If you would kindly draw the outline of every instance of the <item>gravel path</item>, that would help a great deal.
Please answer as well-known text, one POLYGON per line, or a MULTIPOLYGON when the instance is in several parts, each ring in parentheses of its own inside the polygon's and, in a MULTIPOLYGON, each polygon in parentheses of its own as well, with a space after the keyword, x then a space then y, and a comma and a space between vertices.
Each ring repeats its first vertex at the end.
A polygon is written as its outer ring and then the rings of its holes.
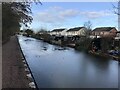
POLYGON ((3 45, 2 50, 2 88, 27 88, 29 87, 28 84, 30 82, 26 77, 26 72, 24 70, 24 65, 21 58, 21 53, 18 42, 17 43, 17 38, 14 36, 12 36, 10 40, 10 41, 3 45))

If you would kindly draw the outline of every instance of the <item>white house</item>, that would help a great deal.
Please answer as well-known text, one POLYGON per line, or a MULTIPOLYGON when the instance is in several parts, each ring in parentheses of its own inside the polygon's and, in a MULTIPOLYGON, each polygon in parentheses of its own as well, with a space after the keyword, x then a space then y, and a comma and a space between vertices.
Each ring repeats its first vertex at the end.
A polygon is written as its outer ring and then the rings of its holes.
POLYGON ((55 29, 51 31, 50 34, 51 35, 60 36, 64 36, 65 35, 67 30, 65 29, 55 29))
POLYGON ((89 37, 92 39, 97 38, 102 38, 100 36, 90 35, 89 37))
POLYGON ((87 28, 83 27, 77 27, 73 28, 69 28, 71 29, 67 30, 66 35, 69 36, 86 36, 86 34, 87 28))
POLYGON ((61 36, 67 36, 66 32, 67 34, 67 29, 66 29, 61 32, 61 36))

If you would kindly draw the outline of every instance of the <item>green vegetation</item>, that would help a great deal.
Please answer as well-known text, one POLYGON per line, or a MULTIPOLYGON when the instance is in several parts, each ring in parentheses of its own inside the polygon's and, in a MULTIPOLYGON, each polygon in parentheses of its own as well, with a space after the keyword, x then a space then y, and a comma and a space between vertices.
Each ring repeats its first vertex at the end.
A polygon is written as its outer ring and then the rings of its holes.
POLYGON ((50 42, 51 35, 50 37, 49 31, 48 31, 45 29, 41 28, 37 33, 32 36, 33 37, 37 39, 43 39, 45 41, 50 42))
POLYGON ((25 29, 25 33, 28 35, 25 36, 32 36, 34 34, 33 30, 27 29, 26 31, 25 29))
POLYGON ((101 48, 102 52, 106 53, 107 51, 108 53, 108 49, 109 50, 115 49, 114 43, 114 39, 112 38, 101 38, 101 48))
POLYGON ((92 39, 84 37, 81 37, 79 41, 76 42, 75 48, 78 50, 83 51, 87 51, 91 49, 90 45, 91 46, 92 39))

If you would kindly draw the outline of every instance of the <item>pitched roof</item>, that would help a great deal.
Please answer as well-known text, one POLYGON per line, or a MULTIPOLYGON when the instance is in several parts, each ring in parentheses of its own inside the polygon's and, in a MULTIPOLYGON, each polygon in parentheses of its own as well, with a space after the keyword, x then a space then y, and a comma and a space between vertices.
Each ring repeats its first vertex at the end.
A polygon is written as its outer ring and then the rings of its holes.
POLYGON ((66 31, 69 32, 74 31, 78 31, 83 28, 86 28, 84 27, 74 27, 76 28, 71 28, 68 30, 66 31))
POLYGON ((66 29, 55 29, 50 32, 60 32, 66 29))
POLYGON ((114 27, 98 27, 100 28, 96 28, 92 31, 110 31, 112 29, 117 29, 114 27))

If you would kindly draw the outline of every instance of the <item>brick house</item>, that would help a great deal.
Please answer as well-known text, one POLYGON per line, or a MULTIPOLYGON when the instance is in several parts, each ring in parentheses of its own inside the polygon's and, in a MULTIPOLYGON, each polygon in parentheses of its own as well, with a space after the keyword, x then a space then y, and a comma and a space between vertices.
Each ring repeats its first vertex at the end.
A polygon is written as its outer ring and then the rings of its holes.
POLYGON ((117 33, 117 34, 115 38, 116 39, 120 39, 120 31, 119 31, 115 33, 117 33))
POLYGON ((116 37, 116 35, 117 29, 114 27, 98 27, 100 28, 95 28, 91 33, 92 36, 99 37, 116 37))

